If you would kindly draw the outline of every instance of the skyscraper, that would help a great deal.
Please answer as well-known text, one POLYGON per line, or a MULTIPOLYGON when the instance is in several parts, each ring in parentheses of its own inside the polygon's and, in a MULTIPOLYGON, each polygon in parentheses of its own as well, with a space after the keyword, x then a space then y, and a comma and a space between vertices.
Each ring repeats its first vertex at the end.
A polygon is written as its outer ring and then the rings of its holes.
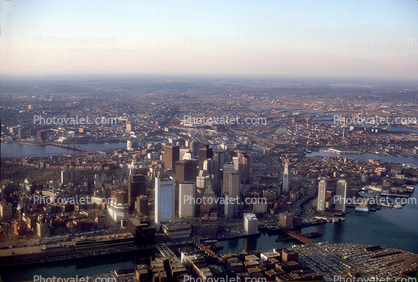
POLYGON ((252 235, 257 234, 258 230, 258 220, 255 215, 256 214, 250 213, 244 213, 244 228, 247 234, 248 235, 252 235))
POLYGON ((283 195, 288 195, 289 193, 289 183, 288 166, 288 162, 286 162, 285 165, 283 175, 282 192, 283 195))
POLYGON ((202 170, 203 168, 203 164, 204 160, 208 159, 213 157, 213 149, 208 147, 210 146, 206 144, 199 150, 199 170, 202 170))
POLYGON ((175 166, 175 178, 177 183, 180 183, 186 181, 193 181, 196 179, 197 171, 197 166, 196 168, 197 162, 194 160, 185 160, 181 161, 176 161, 175 166))
POLYGON ((222 168, 223 168, 225 161, 225 152, 223 150, 219 150, 214 152, 214 159, 216 163, 216 171, 218 171, 222 168))
POLYGON ((189 147, 192 153, 192 157, 194 158, 198 156, 199 152, 199 141, 190 141, 189 147))
POLYGON ((168 179, 161 180, 158 176, 155 180, 155 223, 159 224, 163 221, 171 221, 173 224, 175 220, 175 178, 171 177, 168 179))
POLYGON ((335 203, 335 210, 337 210, 345 212, 346 208, 346 201, 347 187, 347 183, 346 181, 342 179, 337 181, 336 196, 335 195, 336 200, 335 203))
POLYGON ((234 198, 239 197, 240 193, 240 179, 241 173, 238 171, 232 171, 229 175, 229 196, 234 198))
POLYGON ((247 182, 248 182, 250 175, 250 159, 247 154, 241 153, 238 154, 239 162, 239 170, 242 174, 243 181, 246 183, 247 182))
POLYGON ((165 145, 164 147, 164 151, 163 160, 164 168, 172 170, 175 172, 175 165, 176 161, 179 161, 180 151, 180 150, 179 146, 173 145, 165 145))
POLYGON ((130 175, 128 185, 128 201, 130 209, 133 210, 135 207, 135 202, 137 197, 141 195, 146 195, 147 193, 146 189, 147 187, 147 180, 146 176, 142 174, 137 174, 139 175, 130 175))
POLYGON ((325 211, 326 206, 326 202, 328 186, 328 180, 324 178, 319 182, 318 193, 317 207, 317 211, 321 212, 325 211))
POLYGON ((225 193, 229 193, 229 175, 233 170, 234 172, 234 164, 230 163, 229 164, 225 164, 223 168, 223 181, 222 188, 221 192, 223 196, 225 193))
POLYGON ((179 184, 186 181, 191 181, 195 182, 196 181, 197 169, 197 160, 185 160, 181 161, 177 161, 175 165, 175 211, 179 211, 180 206, 179 197, 179 184))
POLYGON ((195 190, 196 190, 194 182, 182 182, 179 186, 179 216, 180 218, 187 217, 194 217, 195 213, 195 190))

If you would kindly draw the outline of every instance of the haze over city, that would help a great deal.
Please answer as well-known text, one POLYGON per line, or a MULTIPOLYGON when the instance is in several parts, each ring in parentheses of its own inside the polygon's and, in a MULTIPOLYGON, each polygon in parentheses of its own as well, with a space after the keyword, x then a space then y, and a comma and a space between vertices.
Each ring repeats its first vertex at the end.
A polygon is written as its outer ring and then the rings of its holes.
POLYGON ((268 75, 369 77, 418 79, 417 26, 418 5, 415 1, 408 0, 390 1, 363 1, 309 0, 293 1, 183 1, 179 2, 161 1, 52 1, 45 0, 31 1, 12 0, 0 2, 1 31, 0 44, 0 73, 4 75, 87 74, 167 74, 252 75, 261 76, 268 75))

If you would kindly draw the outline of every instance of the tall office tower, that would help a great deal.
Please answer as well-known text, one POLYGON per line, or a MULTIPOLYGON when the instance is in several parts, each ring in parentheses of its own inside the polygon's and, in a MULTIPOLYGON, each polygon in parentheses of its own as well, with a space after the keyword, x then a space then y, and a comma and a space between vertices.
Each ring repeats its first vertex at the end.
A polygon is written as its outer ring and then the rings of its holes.
POLYGON ((195 160, 185 160, 183 161, 177 161, 175 165, 175 210, 179 212, 179 184, 185 181, 191 181, 195 182, 196 181, 197 169, 197 161, 195 160))
POLYGON ((346 201, 347 187, 347 183, 346 181, 341 179, 337 181, 336 195, 335 198, 336 199, 335 204, 335 210, 337 210, 345 212, 346 208, 346 201))
POLYGON ((283 195, 288 195, 289 193, 289 186, 288 163, 286 162, 283 174, 282 192, 283 195))
POLYGON ((132 123, 131 122, 127 122, 126 125, 125 131, 126 133, 130 133, 132 130, 132 123))
POLYGON ((158 176, 155 180, 155 223, 158 224, 165 221, 171 221, 173 224, 175 220, 175 178, 171 177, 168 179, 161 180, 158 176))
POLYGON ((195 214, 195 190, 196 190, 194 182, 190 181, 188 181, 180 183, 179 188, 179 217, 182 218, 187 217, 191 217, 193 218, 195 214))
POLYGON ((182 161, 176 161, 175 166, 175 175, 176 183, 180 183, 186 181, 195 181, 197 173, 197 164, 196 160, 184 160, 182 161))
POLYGON ((198 157, 199 153, 199 142, 197 141, 190 141, 189 147, 192 153, 192 158, 198 157))
POLYGON ((250 159, 247 154, 241 153, 238 154, 239 162, 239 170, 242 174, 242 179, 243 177, 244 182, 248 182, 250 175, 250 159))
POLYGON ((247 234, 248 235, 252 235, 257 234, 258 230, 258 220, 255 215, 256 214, 250 213, 244 213, 244 228, 247 234))
POLYGON ((240 181, 241 173, 238 171, 232 171, 229 175, 229 196, 234 198, 239 197, 240 193, 240 181))
POLYGON ((318 192, 317 207, 317 211, 321 212, 325 211, 326 205, 327 194, 328 188, 328 180, 324 178, 319 183, 318 192))
POLYGON ((206 144, 199 150, 199 169, 200 171, 203 167, 203 164, 204 160, 208 159, 213 157, 213 149, 208 147, 210 146, 206 144))
POLYGON ((238 214, 238 204, 235 199, 231 199, 231 197, 227 194, 226 193, 225 198, 224 211, 225 217, 230 218, 236 217, 238 214))
POLYGON ((131 175, 129 176, 128 187, 128 201, 130 209, 133 210, 135 207, 135 202, 137 197, 141 195, 146 195, 147 193, 146 188, 147 190, 147 178, 144 174, 140 174, 138 175, 131 175))
POLYGON ((164 147, 164 151, 163 160, 164 168, 172 170, 175 172, 175 165, 176 161, 179 161, 179 154, 180 156, 179 150, 180 150, 179 146, 171 145, 165 145, 164 147))
POLYGON ((112 190, 110 195, 111 201, 110 206, 108 210, 111 217, 114 221, 120 221, 125 219, 129 217, 129 211, 128 194, 126 191, 120 190, 112 190))
POLYGON ((232 163, 228 163, 230 164, 225 164, 223 168, 223 181, 222 188, 221 192, 223 196, 225 193, 229 193, 229 175, 233 170, 234 172, 234 164, 232 163))
POLYGON ((203 164, 203 168, 201 170, 205 171, 210 175, 215 174, 215 166, 216 164, 212 158, 210 158, 205 160, 204 160, 203 164))
POLYGON ((239 157, 233 157, 232 160, 234 161, 232 161, 234 165, 234 170, 239 170, 239 157))
POLYGON ((216 171, 219 171, 224 166, 225 162, 225 152, 222 150, 216 150, 214 154, 214 159, 216 162, 216 171))

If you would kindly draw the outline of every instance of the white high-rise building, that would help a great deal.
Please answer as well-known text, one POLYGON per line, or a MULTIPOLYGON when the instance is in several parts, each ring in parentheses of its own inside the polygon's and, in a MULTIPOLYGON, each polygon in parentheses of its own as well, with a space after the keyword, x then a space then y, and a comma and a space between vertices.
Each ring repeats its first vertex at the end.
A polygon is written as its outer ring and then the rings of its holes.
POLYGON ((244 228, 247 234, 248 235, 252 235, 257 234, 258 230, 258 220, 255 215, 256 214, 250 213, 244 213, 244 228))
POLYGON ((318 191, 317 210, 317 211, 321 212, 325 211, 326 206, 326 202, 328 187, 328 180, 326 179, 322 179, 319 183, 318 191))
POLYGON ((230 163, 223 165, 223 179, 222 190, 221 192, 223 196, 225 193, 229 193, 229 176, 232 171, 234 171, 234 164, 230 163))
POLYGON ((346 208, 346 201, 347 187, 347 183, 346 181, 341 179, 342 180, 338 180, 337 184, 336 193, 335 200, 336 198, 335 205, 335 210, 341 211, 345 212, 346 208))
POLYGON ((164 221, 171 221, 173 224, 175 220, 175 178, 170 176, 170 179, 165 180, 161 180, 158 176, 155 180, 155 223, 159 224, 164 221))
POLYGON ((288 163, 286 162, 284 169, 283 175, 282 192, 283 195, 288 195, 289 193, 289 186, 288 163))
POLYGON ((192 181, 191 183, 180 183, 179 186, 179 216, 180 218, 187 217, 194 217, 195 213, 195 189, 196 191, 195 185, 192 181))
POLYGON ((127 140, 127 150, 131 150, 133 148, 133 144, 131 140, 127 140))

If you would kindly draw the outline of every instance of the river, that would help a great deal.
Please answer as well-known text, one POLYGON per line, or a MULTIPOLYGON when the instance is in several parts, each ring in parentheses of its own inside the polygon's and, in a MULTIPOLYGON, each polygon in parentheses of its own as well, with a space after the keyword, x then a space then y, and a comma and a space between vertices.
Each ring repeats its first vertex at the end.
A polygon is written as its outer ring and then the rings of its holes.
MULTIPOLYGON (((80 152, 80 151, 73 150, 55 146, 49 145, 31 145, 16 143, 1 143, 1 157, 29 157, 44 156, 60 154, 64 154, 80 152)), ((75 146, 97 151, 108 149, 126 148, 126 143, 118 142, 120 143, 96 143, 76 144, 75 146)))

